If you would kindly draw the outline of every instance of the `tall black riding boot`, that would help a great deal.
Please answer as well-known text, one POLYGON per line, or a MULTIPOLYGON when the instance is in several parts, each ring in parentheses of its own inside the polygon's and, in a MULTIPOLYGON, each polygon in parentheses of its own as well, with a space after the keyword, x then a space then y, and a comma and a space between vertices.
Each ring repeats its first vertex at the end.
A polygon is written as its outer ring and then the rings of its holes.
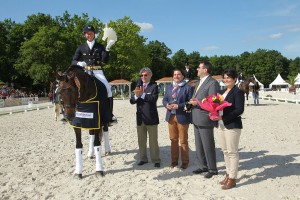
POLYGON ((116 124, 117 123, 117 119, 113 114, 113 97, 109 97, 109 107, 112 115, 112 119, 111 120, 110 125, 116 124))

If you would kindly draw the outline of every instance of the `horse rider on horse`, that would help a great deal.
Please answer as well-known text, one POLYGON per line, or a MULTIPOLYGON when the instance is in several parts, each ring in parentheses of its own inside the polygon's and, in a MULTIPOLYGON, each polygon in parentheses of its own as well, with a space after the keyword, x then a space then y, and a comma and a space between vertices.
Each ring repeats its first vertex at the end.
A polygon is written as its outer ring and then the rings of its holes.
POLYGON ((239 73, 238 79, 238 83, 237 84, 238 88, 239 88, 241 84, 245 81, 245 78, 242 71, 239 73))
POLYGON ((112 40, 108 41, 107 46, 105 47, 95 41, 95 31, 96 33, 94 26, 89 25, 84 28, 83 32, 86 39, 86 43, 79 45, 75 52, 74 57, 73 55, 72 65, 77 65, 82 67, 86 69, 86 72, 94 76, 106 86, 108 96, 110 104, 110 110, 113 117, 112 118, 110 124, 114 124, 117 123, 117 118, 112 114, 113 106, 113 101, 112 92, 108 82, 104 74, 102 67, 108 61, 109 57, 109 53, 111 46, 116 42, 112 40))

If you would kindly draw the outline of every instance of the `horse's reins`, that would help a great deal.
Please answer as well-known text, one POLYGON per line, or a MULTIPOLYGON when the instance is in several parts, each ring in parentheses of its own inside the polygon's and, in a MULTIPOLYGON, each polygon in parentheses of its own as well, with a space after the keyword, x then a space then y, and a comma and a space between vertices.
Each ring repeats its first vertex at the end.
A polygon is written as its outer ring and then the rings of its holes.
MULTIPOLYGON (((69 84, 68 86, 63 88, 59 88, 59 91, 63 90, 67 90, 66 96, 68 97, 68 101, 70 102, 71 93, 70 92, 76 93, 77 90, 76 89, 73 85, 69 84), (71 91, 67 89, 69 89, 70 87, 71 91)), ((77 98, 78 98, 76 94, 75 97, 75 103, 73 104, 64 104, 63 102, 63 107, 66 108, 77 108, 77 100, 78 102, 77 98)))

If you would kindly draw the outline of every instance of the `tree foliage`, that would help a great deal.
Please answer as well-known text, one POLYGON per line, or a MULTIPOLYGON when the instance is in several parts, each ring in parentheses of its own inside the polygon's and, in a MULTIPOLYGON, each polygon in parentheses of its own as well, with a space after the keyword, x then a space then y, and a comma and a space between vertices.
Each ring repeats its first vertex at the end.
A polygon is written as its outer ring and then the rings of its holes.
POLYGON ((107 26, 112 28, 116 31, 118 39, 116 43, 112 48, 110 54, 111 56, 109 64, 105 66, 106 73, 110 80, 113 79, 130 79, 136 75, 139 69, 148 65, 149 62, 147 49, 145 45, 146 40, 147 39, 139 35, 140 27, 135 24, 129 17, 124 17, 123 19, 119 19, 115 21, 111 21, 107 26))
POLYGON ((152 78, 153 80, 157 80, 163 77, 167 77, 172 75, 172 66, 171 59, 168 57, 172 52, 165 44, 160 42, 156 40, 157 41, 150 41, 148 45, 147 46, 148 56, 150 60, 148 66, 154 73, 152 78))
POLYGON ((187 55, 187 61, 189 64, 191 72, 191 76, 193 79, 197 78, 197 70, 196 70, 199 65, 199 61, 201 60, 200 53, 197 51, 193 51, 193 52, 187 55))
POLYGON ((248 59, 249 66, 244 66, 244 71, 246 76, 251 76, 255 74, 259 81, 266 85, 270 83, 276 78, 278 74, 281 74, 282 78, 286 80, 288 73, 288 67, 289 63, 287 59, 288 58, 283 57, 279 52, 274 50, 270 50, 258 49, 258 50, 250 55, 248 59))
MULTIPOLYGON (((96 40, 106 46, 106 41, 102 41, 102 30, 105 25, 98 19, 94 18, 90 19, 87 13, 71 16, 66 10, 63 15, 54 17, 41 13, 27 17, 23 24, 16 23, 10 19, 6 19, 0 22, 0 80, 7 82, 14 82, 16 86, 40 89, 49 88, 49 81, 54 79, 54 73, 59 70, 65 70, 70 64, 74 53, 78 45, 84 42, 83 28, 88 24, 92 25, 96 28, 98 37, 96 40)), ((166 76, 170 76, 174 68, 184 68, 185 62, 189 63, 195 79, 197 74, 196 70, 200 60, 207 60, 212 62, 214 67, 213 72, 214 75, 221 74, 226 68, 233 68, 238 71, 242 70, 246 76, 252 76, 254 73, 258 79, 267 86, 280 73, 284 79, 290 79, 300 72, 300 57, 290 61, 275 50, 271 50, 259 49, 253 53, 245 52, 237 56, 229 56, 225 55, 221 56, 203 57, 197 51, 187 54, 184 49, 180 49, 172 55, 172 51, 161 41, 150 41, 146 44, 147 39, 140 35, 141 28, 133 22, 127 15, 123 18, 108 22, 108 26, 113 28, 117 32, 118 40, 111 50, 109 63, 104 66, 106 75, 109 81, 116 79, 125 79, 133 81, 138 77, 139 70, 143 67, 148 67, 152 69, 154 81, 166 76)))
POLYGON ((174 68, 182 68, 182 66, 185 66, 185 63, 188 62, 188 58, 187 54, 184 49, 181 49, 175 53, 172 57, 172 63, 174 68))
POLYGON ((28 74, 30 78, 34 80, 33 84, 48 84, 52 79, 52 77, 55 71, 60 70, 68 66, 70 62, 66 59, 66 55, 70 54, 67 44, 68 38, 67 39, 61 30, 60 32, 60 27, 55 26, 53 27, 41 27, 38 32, 34 34, 34 35, 30 40, 26 40, 23 44, 20 50, 20 56, 16 63, 15 68, 22 74, 28 74))

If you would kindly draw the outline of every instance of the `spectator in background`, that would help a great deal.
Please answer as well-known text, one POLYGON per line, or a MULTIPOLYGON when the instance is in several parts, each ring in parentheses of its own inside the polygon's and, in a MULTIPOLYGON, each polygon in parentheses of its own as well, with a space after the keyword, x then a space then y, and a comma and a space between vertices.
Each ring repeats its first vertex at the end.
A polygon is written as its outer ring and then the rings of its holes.
POLYGON ((185 67, 184 74, 183 74, 185 78, 185 81, 188 82, 190 81, 192 77, 192 73, 188 62, 187 64, 186 62, 185 67))
POLYGON ((238 87, 240 87, 240 86, 245 80, 245 76, 244 76, 242 71, 240 71, 239 75, 237 79, 238 79, 238 87))
POLYGON ((253 91, 252 94, 255 106, 256 105, 260 104, 259 103, 259 91, 260 87, 257 81, 256 81, 253 87, 253 91))

